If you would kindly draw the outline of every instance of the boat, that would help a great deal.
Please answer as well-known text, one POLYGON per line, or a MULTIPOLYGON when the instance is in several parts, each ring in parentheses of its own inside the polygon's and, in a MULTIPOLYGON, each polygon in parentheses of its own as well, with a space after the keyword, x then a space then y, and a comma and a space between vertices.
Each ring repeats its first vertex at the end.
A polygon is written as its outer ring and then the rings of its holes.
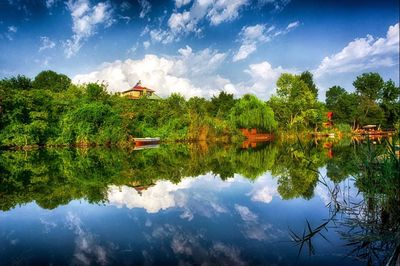
POLYGON ((135 146, 139 146, 152 145, 158 144, 160 142, 160 138, 153 138, 148 137, 144 138, 133 138, 134 140, 135 146))

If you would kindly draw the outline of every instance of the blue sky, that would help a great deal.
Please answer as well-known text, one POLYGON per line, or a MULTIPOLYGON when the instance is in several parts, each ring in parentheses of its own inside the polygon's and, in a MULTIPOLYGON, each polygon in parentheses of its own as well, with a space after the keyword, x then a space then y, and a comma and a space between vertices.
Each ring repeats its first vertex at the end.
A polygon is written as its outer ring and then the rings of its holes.
POLYGON ((0 77, 22 74, 33 77, 40 71, 48 69, 67 74, 77 83, 96 81, 106 81, 110 91, 124 91, 141 79, 144 84, 155 89, 162 97, 176 91, 188 97, 197 95, 207 97, 224 90, 239 96, 245 93, 253 93, 267 100, 275 90, 275 81, 282 72, 299 73, 307 69, 313 73, 323 100, 326 89, 334 85, 341 85, 351 92, 352 82, 362 72, 377 71, 386 79, 392 78, 398 85, 399 77, 399 1, 382 1, 252 0, 181 0, 161 1, 139 0, 103 0, 99 1, 89 0, 1 0, 0 5, 0 77))

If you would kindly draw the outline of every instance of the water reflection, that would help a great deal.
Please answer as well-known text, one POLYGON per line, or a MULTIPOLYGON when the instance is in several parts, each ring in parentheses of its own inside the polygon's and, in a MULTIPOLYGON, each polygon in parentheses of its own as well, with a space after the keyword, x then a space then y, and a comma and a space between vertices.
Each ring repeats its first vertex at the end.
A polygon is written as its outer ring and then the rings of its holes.
MULTIPOLYGON (((351 145, 351 143, 336 143, 330 147, 333 152, 327 153, 323 143, 307 142, 288 143, 273 143, 251 149, 243 149, 239 146, 194 144, 188 145, 162 145, 156 149, 133 151, 118 149, 93 148, 84 150, 66 149, 51 149, 26 152, 10 151, 0 153, 0 207, 3 211, 0 215, 0 260, 6 264, 176 264, 216 264, 220 265, 273 264, 285 265, 294 263, 310 265, 358 263, 353 256, 374 262, 386 261, 387 256, 381 252, 374 258, 362 258, 358 253, 347 256, 352 250, 345 245, 354 242, 354 232, 365 232, 360 236, 369 237, 374 229, 375 239, 368 242, 372 248, 389 232, 397 232, 399 219, 392 211, 398 211, 399 196, 396 191, 390 196, 377 201, 366 179, 358 178, 356 184, 351 176, 360 175, 360 164, 370 152, 368 147, 351 145), (307 220, 312 230, 329 220, 328 231, 323 233, 329 242, 318 236, 311 239, 316 256, 297 256, 299 251, 291 242, 289 229, 296 233, 303 231, 307 220), (353 203, 363 203, 357 207, 353 203)), ((384 238, 389 242, 384 251, 394 251, 399 240, 396 234, 394 238, 384 238)))

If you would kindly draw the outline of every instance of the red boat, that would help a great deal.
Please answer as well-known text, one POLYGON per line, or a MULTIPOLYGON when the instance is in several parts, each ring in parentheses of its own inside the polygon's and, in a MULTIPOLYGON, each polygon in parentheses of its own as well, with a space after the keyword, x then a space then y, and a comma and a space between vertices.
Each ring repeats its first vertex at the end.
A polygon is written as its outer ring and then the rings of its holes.
POLYGON ((160 142, 160 138, 151 138, 147 137, 145 138, 134 138, 135 147, 136 146, 142 146, 158 144, 160 142))

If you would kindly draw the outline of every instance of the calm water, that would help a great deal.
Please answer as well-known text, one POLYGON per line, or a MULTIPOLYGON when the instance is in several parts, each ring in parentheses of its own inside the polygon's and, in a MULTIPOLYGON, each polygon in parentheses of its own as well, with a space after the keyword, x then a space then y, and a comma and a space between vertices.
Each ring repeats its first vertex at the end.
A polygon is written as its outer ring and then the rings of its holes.
POLYGON ((383 206, 373 201, 364 199, 365 194, 359 187, 365 186, 354 181, 360 165, 353 155, 362 153, 360 146, 355 147, 350 142, 334 144, 332 148, 323 148, 323 143, 270 144, 252 149, 231 146, 185 145, 163 145, 155 149, 135 151, 95 148, 84 150, 54 149, 35 151, 9 151, 0 153, 0 209, 0 265, 130 265, 134 264, 153 265, 332 265, 365 265, 370 258, 375 265, 385 261, 392 248, 389 241, 376 239, 363 247, 362 237, 368 237, 366 225, 371 214, 383 206), (389 244, 385 249, 380 248, 377 256, 371 255, 374 248, 384 243, 389 244), (316 232, 309 240, 293 241, 298 237, 316 232))

